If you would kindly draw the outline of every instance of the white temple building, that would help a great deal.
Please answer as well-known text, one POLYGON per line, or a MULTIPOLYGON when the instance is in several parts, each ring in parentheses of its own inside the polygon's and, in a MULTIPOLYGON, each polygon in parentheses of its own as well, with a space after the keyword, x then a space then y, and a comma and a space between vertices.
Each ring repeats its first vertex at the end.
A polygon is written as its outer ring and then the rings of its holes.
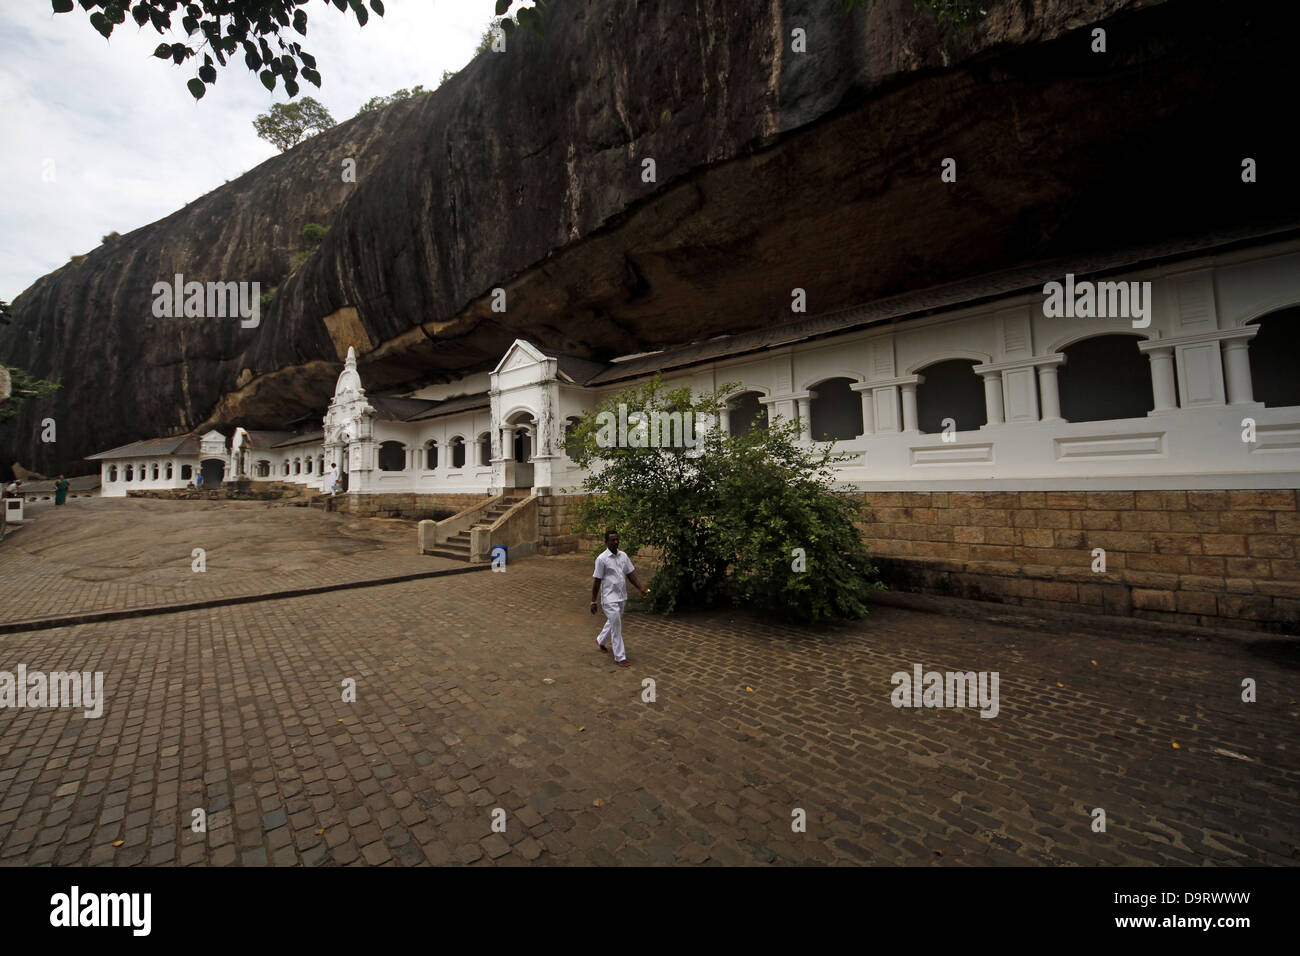
POLYGON ((1291 240, 1106 275, 1104 283, 1138 283, 1128 310, 1113 318, 1048 316, 1042 289, 969 303, 971 288, 952 289, 950 304, 932 292, 605 364, 552 353, 524 339, 516 340, 493 370, 394 395, 367 395, 351 347, 319 432, 301 434, 236 429, 229 442, 220 432, 150 440, 99 453, 103 495, 186 486, 200 473, 209 485, 229 478, 292 482, 319 489, 336 460, 346 474, 348 495, 494 494, 513 489, 549 494, 576 493, 584 477, 562 450, 566 425, 613 393, 659 375, 666 386, 708 391, 727 381, 742 383, 721 426, 735 431, 762 417, 799 420, 804 442, 831 440, 856 458, 839 469, 845 485, 861 490, 1116 488, 1291 488, 1300 472, 1300 334, 1300 243, 1291 240), (1151 283, 1147 315, 1133 316, 1143 283, 1151 283))
POLYGON ((139 442, 98 454, 104 496, 230 480, 291 483, 317 492, 336 462, 346 476, 346 492, 329 500, 329 510, 419 519, 418 549, 426 553, 483 562, 501 546, 513 556, 580 549, 573 504, 586 476, 563 451, 565 428, 621 390, 652 380, 701 392, 740 383, 716 426, 734 433, 778 419, 795 420, 808 447, 830 440, 851 457, 836 469, 843 489, 861 494, 872 508, 865 541, 896 586, 1035 606, 1144 616, 1177 623, 1300 631, 1300 238, 1225 241, 1209 249, 1164 249, 1073 264, 1073 271, 1025 270, 818 316, 787 316, 771 327, 604 362, 558 354, 535 342, 515 339, 495 367, 397 393, 368 394, 350 345, 319 432, 235 430, 139 442))

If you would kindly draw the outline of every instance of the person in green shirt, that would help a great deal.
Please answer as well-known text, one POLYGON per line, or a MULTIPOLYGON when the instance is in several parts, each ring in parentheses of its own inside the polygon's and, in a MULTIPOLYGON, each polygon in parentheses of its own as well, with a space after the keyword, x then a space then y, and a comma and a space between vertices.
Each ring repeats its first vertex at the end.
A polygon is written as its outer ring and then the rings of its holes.
POLYGON ((55 483, 55 504, 56 506, 65 504, 69 485, 69 483, 63 475, 60 475, 58 480, 55 483))

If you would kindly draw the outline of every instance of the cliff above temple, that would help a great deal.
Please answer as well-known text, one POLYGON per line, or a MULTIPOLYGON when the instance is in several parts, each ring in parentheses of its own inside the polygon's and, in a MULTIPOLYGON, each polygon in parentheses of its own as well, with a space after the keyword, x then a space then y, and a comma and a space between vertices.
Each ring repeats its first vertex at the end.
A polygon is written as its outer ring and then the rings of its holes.
POLYGON ((269 428, 323 410, 349 344, 370 392, 492 366, 516 336, 567 354, 603 358, 757 328, 790 319, 791 290, 802 288, 812 314, 1014 268, 1138 244, 1300 223, 1300 192, 1290 184, 1289 121, 1295 12, 1275 3, 1138 0, 990 0, 988 17, 949 48, 929 16, 898 0, 845 16, 837 0, 673 0, 613 5, 601 0, 556 0, 546 38, 516 34, 504 54, 484 53, 437 91, 343 122, 159 221, 129 233, 39 280, 13 303, 14 323, 0 329, 0 360, 64 386, 0 427, 0 460, 51 473, 84 471, 83 455, 141 438, 230 423, 269 428), (255 328, 227 318, 155 318, 153 285, 179 274, 193 281, 255 281, 276 292, 255 328), (316 250, 295 268, 303 224, 331 226, 316 250), (56 419, 58 442, 42 443, 40 420, 56 419), (1242 183, 1242 160, 1258 161, 1258 182, 1242 183), (795 28, 806 32, 807 53, 790 49, 795 28), (505 289, 506 312, 491 310, 494 288, 505 289), (945 158, 955 159, 956 182, 940 179, 945 158), (1095 52, 1095 28, 1105 29, 1106 52, 1095 52), (355 160, 355 183, 341 175, 347 159, 355 160))

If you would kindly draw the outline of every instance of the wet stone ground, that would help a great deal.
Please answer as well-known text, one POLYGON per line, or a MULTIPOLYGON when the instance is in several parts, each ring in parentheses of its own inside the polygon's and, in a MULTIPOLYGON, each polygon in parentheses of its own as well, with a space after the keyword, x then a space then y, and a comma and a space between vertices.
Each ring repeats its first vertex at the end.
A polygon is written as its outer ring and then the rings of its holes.
MULTIPOLYGON (((883 606, 864 621, 819 632, 769 622, 743 611, 659 618, 630 607, 624 628, 632 667, 618 669, 593 641, 603 620, 588 613, 591 561, 579 556, 522 559, 502 573, 486 572, 0 636, 0 672, 102 671, 105 704, 98 720, 71 708, 0 708, 0 864, 216 865, 613 864, 1296 864, 1300 821, 1296 645, 1123 635, 1108 629, 1048 632, 883 606), (892 674, 923 670, 999 672, 997 717, 982 719, 977 708, 894 707, 892 674), (1256 681, 1257 702, 1242 702, 1242 679, 1256 681), (1095 810, 1105 810, 1105 832, 1094 830, 1095 810), (194 832, 195 810, 202 810, 207 832, 194 832)), ((254 504, 103 500, 47 511, 0 545, 0 622, 335 584, 452 565, 416 555, 414 525, 254 504), (192 548, 204 547, 207 571, 192 571, 192 548)))

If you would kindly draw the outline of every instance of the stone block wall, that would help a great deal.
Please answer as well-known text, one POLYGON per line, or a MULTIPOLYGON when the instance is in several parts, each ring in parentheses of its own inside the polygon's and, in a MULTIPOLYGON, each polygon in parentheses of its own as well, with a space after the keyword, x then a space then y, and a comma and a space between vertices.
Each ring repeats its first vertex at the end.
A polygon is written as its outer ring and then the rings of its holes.
POLYGON ((859 496, 870 504, 873 520, 863 526, 865 535, 886 580, 896 587, 1037 607, 1126 615, 1174 623, 1300 633, 1300 514, 1295 490, 1233 491, 1007 492, 879 492, 859 496), (1094 549, 1105 550, 1105 571, 1094 571, 1094 549))
POLYGON ((359 493, 357 494, 342 494, 326 499, 330 511, 377 517, 404 518, 416 520, 428 519, 436 515, 440 518, 446 517, 486 500, 488 495, 468 493, 420 494, 387 494, 359 493))
MULTIPOLYGON (((876 492, 857 495, 870 506, 871 519, 863 524, 864 537, 891 587, 1033 607, 1129 616, 1172 623, 1300 634, 1300 515, 1296 490, 1230 491, 1002 492, 876 492), (1105 571, 1094 571, 1094 549, 1105 550, 1105 571)), ((577 536, 572 529, 577 497, 548 496, 539 500, 539 553, 552 554, 594 550, 601 542, 577 536)))
POLYGON ((542 555, 582 552, 595 549, 600 543, 597 539, 579 535, 575 529, 578 503, 590 497, 583 495, 562 496, 556 495, 538 496, 538 553, 542 555))

